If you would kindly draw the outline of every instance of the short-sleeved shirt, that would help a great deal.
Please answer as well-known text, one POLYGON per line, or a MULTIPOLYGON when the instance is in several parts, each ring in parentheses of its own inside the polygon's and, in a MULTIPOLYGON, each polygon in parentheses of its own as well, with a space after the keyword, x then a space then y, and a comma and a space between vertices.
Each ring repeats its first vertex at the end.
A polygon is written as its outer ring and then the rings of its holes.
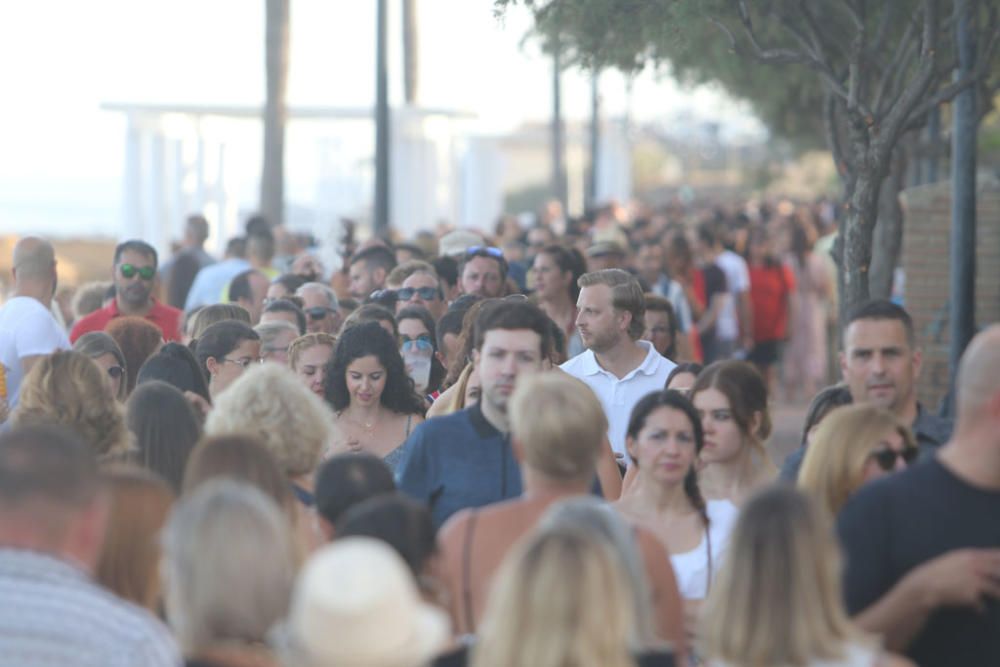
POLYGON ((0 310, 0 365, 4 366, 8 407, 12 409, 17 406, 23 374, 22 360, 27 357, 52 354, 55 350, 65 350, 70 348, 70 342, 65 331, 58 324, 50 311, 39 301, 33 297, 20 296, 10 299, 0 310))
POLYGON ((43 553, 0 547, 0 667, 62 667, 68 665, 79 667, 179 667, 181 658, 176 644, 165 627, 147 611, 120 599, 95 584, 81 571, 69 563, 43 553))
POLYGON ((659 280, 654 284, 650 286, 652 292, 668 300, 673 308, 677 319, 678 330, 683 333, 687 333, 690 329, 693 322, 690 307, 683 288, 678 282, 671 279, 667 276, 661 274, 659 280))
POLYGON ((756 266, 750 268, 750 295, 753 318, 753 335, 755 343, 785 340, 788 334, 788 297, 795 288, 795 279, 792 271, 788 266, 777 264, 772 266, 756 266))
POLYGON ((647 353, 642 363, 621 379, 602 368, 592 350, 588 350, 561 365, 562 370, 587 384, 594 392, 603 406, 609 425, 608 436, 613 450, 620 454, 626 454, 625 442, 628 422, 632 409, 638 401, 649 393, 663 389, 670 372, 676 365, 673 361, 662 357, 648 341, 638 341, 639 345, 645 348, 647 353))
POLYGON ((725 250, 716 258, 715 263, 725 274, 727 289, 731 296, 719 314, 716 329, 716 337, 720 340, 735 340, 740 336, 739 317, 737 308, 738 296, 750 289, 750 279, 746 261, 739 255, 729 250, 725 250))
MULTIPOLYGON (((154 300, 152 308, 143 318, 156 325, 161 331, 165 341, 180 341, 180 326, 182 315, 182 311, 154 300)), ((97 331, 104 331, 109 322, 121 315, 117 304, 117 300, 113 300, 110 304, 84 317, 74 325, 70 334, 70 339, 73 343, 84 334, 97 331)))
POLYGON ((453 514, 463 509, 478 507, 519 496, 522 491, 520 468, 513 454, 509 434, 502 433, 486 420, 478 404, 453 414, 430 419, 418 425, 403 445, 403 456, 397 474, 399 490, 429 506, 435 524, 438 528, 453 514))
MULTIPOLYGON (((914 568, 951 551, 966 548, 1000 548, 1000 493, 971 486, 934 457, 867 485, 850 498, 838 517, 838 529, 846 557, 844 584, 845 598, 849 613, 853 615, 863 611, 883 596, 914 568)), ((983 613, 967 608, 939 608, 931 613, 925 625, 907 649, 907 655, 922 667, 943 667, 955 665, 1000 665, 1000 600, 987 598, 983 613)))
POLYGON ((197 274, 185 301, 185 310, 189 311, 197 307, 215 304, 222 302, 225 290, 234 277, 246 270, 252 268, 247 260, 239 258, 228 258, 214 264, 202 268, 197 274))

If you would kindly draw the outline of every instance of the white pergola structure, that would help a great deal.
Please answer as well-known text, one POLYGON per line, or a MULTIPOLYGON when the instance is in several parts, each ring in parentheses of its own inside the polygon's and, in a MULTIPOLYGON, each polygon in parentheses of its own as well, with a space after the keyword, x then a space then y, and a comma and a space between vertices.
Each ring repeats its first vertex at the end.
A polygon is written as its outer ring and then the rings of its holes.
MULTIPOLYGON (((220 252, 229 238, 242 232, 243 216, 257 208, 262 140, 261 106, 105 103, 102 109, 125 114, 127 120, 122 217, 123 235, 148 241, 164 254, 172 241, 180 238, 187 214, 202 211, 211 223, 210 248, 220 252)), ((287 112, 285 172, 286 221, 292 228, 306 228, 321 239, 330 238, 341 215, 369 220, 373 194, 374 125, 372 108, 290 107, 287 112)), ((392 110, 391 219, 393 228, 408 236, 420 229, 429 229, 442 220, 465 226, 483 226, 491 222, 500 209, 500 191, 484 193, 472 184, 480 180, 468 173, 468 142, 461 123, 473 114, 451 110, 407 107, 392 110)))

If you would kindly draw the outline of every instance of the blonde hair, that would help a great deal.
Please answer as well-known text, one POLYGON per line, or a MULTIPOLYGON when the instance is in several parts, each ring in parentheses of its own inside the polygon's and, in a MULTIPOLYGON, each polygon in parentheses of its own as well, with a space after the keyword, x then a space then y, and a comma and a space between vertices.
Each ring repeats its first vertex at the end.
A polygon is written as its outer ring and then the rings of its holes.
POLYGON ((479 640, 472 657, 472 667, 509 667, 513 665, 529 665, 533 667, 636 667, 630 652, 630 641, 635 625, 635 605, 630 585, 619 559, 606 542, 589 532, 570 527, 553 527, 539 531, 522 542, 506 557, 497 575, 485 612, 479 640))
POLYGON ((205 425, 205 435, 212 436, 245 434, 257 437, 273 456, 281 469, 292 478, 311 473, 319 463, 334 430, 332 413, 325 402, 306 388, 289 370, 277 364, 263 364, 249 369, 216 399, 205 425))
POLYGON ((111 388, 99 366, 84 354, 70 351, 58 351, 39 360, 23 380, 18 406, 12 419, 16 425, 42 424, 56 423, 72 431, 87 443, 98 456, 113 456, 127 453, 131 448, 132 441, 125 424, 123 409, 111 392, 111 388))
POLYGON ((235 320, 251 326, 251 319, 249 311, 245 308, 235 303, 218 303, 205 306, 196 312, 188 326, 188 334, 193 341, 200 339, 205 330, 212 325, 222 321, 235 320))
POLYGON ((607 428, 607 421, 602 406, 590 388, 581 381, 562 372, 554 371, 523 378, 519 381, 511 399, 510 410, 512 436, 519 442, 527 465, 550 478, 560 480, 591 480, 607 428))
POLYGON ((233 642, 252 643, 263 642, 269 629, 287 613, 295 572, 296 562, 290 525, 286 517, 272 501, 256 488, 228 479, 209 480, 178 503, 171 515, 163 535, 163 573, 167 618, 185 654, 194 655, 216 643, 233 642))
POLYGON ((320 345, 324 345, 328 346, 333 350, 336 346, 337 338, 330 334, 322 332, 316 332, 312 333, 308 333, 297 338, 290 343, 287 354, 288 356, 288 365, 293 371, 297 371, 298 362, 304 352, 313 347, 320 345))
POLYGON ((644 293, 638 281, 631 274, 621 269, 606 269, 583 274, 577 281, 580 288, 602 285, 610 287, 612 298, 612 305, 616 310, 628 312, 632 315, 628 330, 628 334, 632 340, 640 340, 645 330, 644 314, 646 310, 644 293))
POLYGON ((843 658, 845 644, 871 641, 851 624, 844 609, 840 576, 841 561, 830 518, 814 501, 791 486, 777 485, 757 494, 744 506, 730 539, 726 557, 704 607, 701 632, 703 656, 710 661, 718 661, 736 667, 762 667, 776 665, 803 667, 816 661, 843 658))
POLYGON ((144 607, 152 613, 158 613, 161 600, 159 569, 161 553, 159 535, 166 522, 175 495, 162 479, 138 467, 117 465, 108 469, 103 474, 111 493, 111 506, 107 532, 95 576, 96 580, 119 597, 144 607))
POLYGON ((877 444, 889 432, 894 431, 900 434, 906 447, 915 447, 916 443, 910 429, 887 410, 870 404, 858 404, 839 408, 829 414, 820 424, 806 452, 798 478, 798 486, 817 501, 833 516, 837 515, 850 496, 863 484, 865 464, 877 444))

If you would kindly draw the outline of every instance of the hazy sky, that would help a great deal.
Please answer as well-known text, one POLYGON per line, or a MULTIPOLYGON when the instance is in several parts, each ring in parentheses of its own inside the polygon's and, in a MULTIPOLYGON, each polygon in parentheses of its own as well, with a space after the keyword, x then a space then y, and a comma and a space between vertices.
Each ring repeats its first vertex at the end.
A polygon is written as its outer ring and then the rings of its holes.
MULTIPOLYGON (((0 226, 25 225, 24 211, 45 206, 116 208, 119 203, 124 146, 124 121, 119 115, 99 110, 102 102, 131 102, 259 104, 264 99, 263 36, 264 0, 35 0, 0 3, 0 76, 4 99, 0 120, 0 226)), ((519 7, 498 23, 490 0, 419 0, 420 103, 475 112, 474 130, 489 133, 504 132, 527 120, 546 120, 551 102, 550 66, 533 44, 521 45, 531 18, 519 7)), ((371 106, 374 98, 374 0, 291 0, 291 63, 288 96, 290 105, 371 106)), ((739 120, 747 116, 746 110, 707 90, 684 91, 647 73, 634 84, 631 108, 634 119, 652 119, 678 109, 739 120)), ((589 82, 576 72, 563 75, 566 117, 584 119, 589 114, 589 82)), ((399 0, 390 0, 390 39, 391 95, 397 102, 402 96, 399 0)), ((623 77, 610 72, 602 79, 602 94, 608 114, 621 114, 627 104, 623 77)))

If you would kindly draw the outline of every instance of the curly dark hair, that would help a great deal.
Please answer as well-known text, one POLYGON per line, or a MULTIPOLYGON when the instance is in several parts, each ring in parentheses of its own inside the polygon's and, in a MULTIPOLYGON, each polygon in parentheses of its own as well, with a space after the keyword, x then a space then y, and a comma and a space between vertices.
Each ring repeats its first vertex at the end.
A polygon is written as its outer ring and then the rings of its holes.
POLYGON ((383 406, 400 414, 424 414, 424 402, 415 390, 413 382, 406 372, 404 362, 393 337, 377 322, 369 321, 344 329, 339 338, 332 358, 325 368, 324 396, 337 412, 343 411, 351 403, 346 381, 347 367, 357 359, 367 356, 375 356, 386 371, 386 383, 380 401, 383 406))

